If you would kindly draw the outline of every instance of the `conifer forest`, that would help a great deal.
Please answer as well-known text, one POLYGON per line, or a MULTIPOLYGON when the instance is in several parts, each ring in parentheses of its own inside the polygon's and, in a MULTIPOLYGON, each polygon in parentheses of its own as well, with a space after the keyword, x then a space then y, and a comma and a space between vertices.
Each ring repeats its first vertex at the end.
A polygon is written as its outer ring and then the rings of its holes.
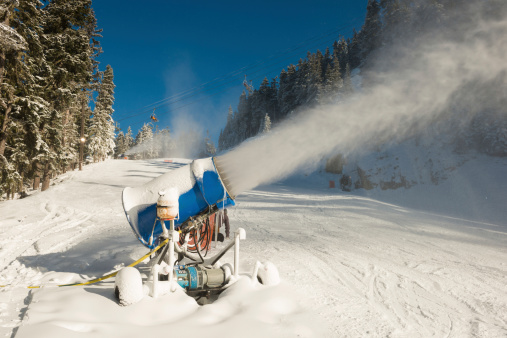
POLYGON ((97 161, 105 158, 114 149, 115 129, 112 117, 114 97, 114 78, 112 66, 107 66, 104 70, 99 69, 97 59, 101 52, 99 40, 101 32, 98 28, 90 0, 64 1, 48 1, 43 3, 37 0, 8 1, 0 4, 0 142, 0 194, 14 195, 28 187, 45 190, 49 187, 51 178, 82 165, 83 159, 90 156, 97 161))

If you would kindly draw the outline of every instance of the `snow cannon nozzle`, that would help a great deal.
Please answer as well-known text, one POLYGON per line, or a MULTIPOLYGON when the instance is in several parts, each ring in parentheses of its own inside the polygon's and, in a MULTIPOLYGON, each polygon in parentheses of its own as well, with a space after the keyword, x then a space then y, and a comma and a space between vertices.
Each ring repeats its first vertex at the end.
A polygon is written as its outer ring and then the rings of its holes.
POLYGON ((225 189, 233 201, 237 197, 237 193, 233 188, 231 180, 227 177, 227 173, 225 169, 226 166, 224 161, 219 157, 213 157, 213 161, 218 174, 225 188, 225 189))

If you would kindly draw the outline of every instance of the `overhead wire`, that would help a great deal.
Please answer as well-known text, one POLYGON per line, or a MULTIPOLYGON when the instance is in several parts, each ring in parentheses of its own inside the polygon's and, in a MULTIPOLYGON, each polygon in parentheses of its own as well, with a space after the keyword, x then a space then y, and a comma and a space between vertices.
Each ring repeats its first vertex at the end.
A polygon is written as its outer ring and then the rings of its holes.
MULTIPOLYGON (((151 111, 186 100, 199 95, 206 94, 202 97, 182 105, 170 109, 171 112, 199 102, 205 99, 222 93, 232 88, 242 86, 244 83, 231 84, 237 81, 242 75, 251 76, 258 73, 263 72, 260 76, 248 79, 251 81, 264 77, 266 73, 279 69, 280 63, 292 58, 300 53, 300 49, 304 48, 308 50, 315 47, 315 44, 320 44, 336 41, 335 35, 332 40, 327 39, 329 36, 343 31, 344 29, 352 27, 350 23, 319 36, 313 37, 308 39, 296 46, 288 49, 281 53, 273 55, 263 60, 241 68, 235 71, 230 72, 224 76, 207 82, 199 86, 168 97, 146 106, 141 112, 124 117, 117 120, 118 122, 122 121, 146 114, 151 111), (225 86, 228 86, 224 89, 213 93, 212 91, 225 86), (312 47, 308 47, 308 42, 313 42, 312 47), (264 65, 272 60, 278 60, 264 65), (263 65, 263 68, 255 69, 263 65)), ((141 121, 133 124, 134 125, 144 123, 141 121)))
POLYGON ((144 107, 145 109, 152 108, 157 105, 169 100, 173 100, 189 94, 195 91, 198 91, 203 88, 211 84, 225 80, 239 75, 243 75, 245 71, 256 67, 263 64, 272 59, 280 58, 287 54, 303 48, 308 48, 308 43, 314 41, 322 40, 329 36, 340 32, 347 28, 351 27, 351 22, 338 28, 336 28, 323 34, 309 38, 295 46, 287 49, 277 54, 272 55, 263 60, 255 62, 249 65, 230 72, 224 76, 216 78, 212 80, 202 84, 197 87, 186 90, 163 99, 155 102, 144 107))

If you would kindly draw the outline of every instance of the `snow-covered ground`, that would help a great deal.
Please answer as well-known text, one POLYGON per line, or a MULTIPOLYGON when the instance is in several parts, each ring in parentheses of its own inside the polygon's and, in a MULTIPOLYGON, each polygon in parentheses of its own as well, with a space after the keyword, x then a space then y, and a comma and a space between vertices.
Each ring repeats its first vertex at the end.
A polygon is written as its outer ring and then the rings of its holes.
MULTIPOLYGON (((179 159, 173 162, 112 160, 84 167, 84 171, 67 173, 63 182, 28 198, 0 203, 0 285, 11 285, 0 290, 0 337, 135 337, 161 334, 180 335, 205 335, 211 337, 433 337, 503 337, 507 335, 507 236, 506 183, 507 161, 498 159, 469 160, 439 185, 419 185, 409 189, 342 192, 328 187, 328 180, 338 178, 329 174, 302 175, 244 193, 237 198, 237 206, 229 211, 232 230, 242 226, 247 231, 247 239, 241 243, 241 272, 249 274, 257 260, 273 262, 279 269, 282 283, 276 286, 264 287, 243 278, 212 304, 201 306, 180 291, 154 299, 147 296, 134 306, 120 307, 114 299, 112 279, 96 285, 56 288, 49 285, 75 282, 106 274, 143 256, 147 251, 136 239, 125 218, 120 197, 123 187, 142 184, 188 161, 179 159), (40 289, 26 289, 26 285, 48 285, 40 289), (481 172, 481 182, 472 181, 477 172, 481 172), (476 213, 470 206, 487 209, 476 213)), ((233 261, 228 254, 224 259, 233 261)))

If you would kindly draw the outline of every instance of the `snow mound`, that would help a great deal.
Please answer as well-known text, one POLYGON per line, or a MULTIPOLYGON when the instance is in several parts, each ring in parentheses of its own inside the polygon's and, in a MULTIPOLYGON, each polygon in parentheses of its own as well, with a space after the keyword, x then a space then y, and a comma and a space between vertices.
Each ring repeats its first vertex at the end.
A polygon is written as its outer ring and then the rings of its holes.
POLYGON ((119 300, 120 305, 127 306, 136 303, 141 300, 144 296, 143 286, 142 279, 141 275, 137 269, 133 267, 127 267, 120 270, 116 276, 115 285, 115 291, 116 295, 119 300))
POLYGON ((202 306, 197 305, 196 301, 185 294, 183 290, 178 288, 175 292, 166 294, 155 299, 148 296, 129 306, 119 306, 114 300, 113 290, 109 287, 94 286, 35 290, 29 309, 30 316, 20 328, 16 337, 20 338, 35 337, 128 337, 155 336, 163 332, 171 332, 174 336, 193 335, 211 337, 238 336, 245 337, 312 337, 322 336, 323 330, 298 302, 297 293, 288 286, 282 284, 270 287, 263 286, 247 277, 241 276, 238 281, 222 293, 214 303, 202 306))

